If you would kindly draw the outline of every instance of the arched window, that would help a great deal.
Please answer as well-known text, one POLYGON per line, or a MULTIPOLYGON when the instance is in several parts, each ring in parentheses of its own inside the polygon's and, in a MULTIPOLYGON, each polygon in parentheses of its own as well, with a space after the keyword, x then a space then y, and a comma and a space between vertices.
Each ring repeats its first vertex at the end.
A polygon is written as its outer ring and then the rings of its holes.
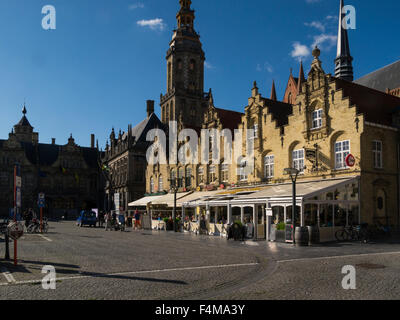
POLYGON ((210 165, 209 168, 209 183, 212 183, 216 181, 216 169, 215 165, 210 165))
POLYGON ((154 193, 154 177, 151 177, 150 182, 150 192, 151 194, 154 193))
POLYGON ((288 96, 288 103, 291 104, 292 104, 292 93, 290 92, 288 96))
POLYGON ((184 174, 184 170, 183 168, 179 168, 178 173, 178 187, 181 188, 183 187, 183 180, 184 174))
POLYGON ((264 177, 267 178, 273 178, 274 176, 274 155, 268 155, 264 157, 264 177))
POLYGON ((204 183, 204 169, 201 165, 197 170, 198 182, 199 185, 204 183))
POLYGON ((162 192, 164 188, 163 185, 163 179, 162 175, 160 175, 158 181, 158 191, 161 192, 162 192))
POLYGON ((170 174, 171 176, 171 184, 170 182, 171 187, 175 187, 176 183, 176 170, 174 169, 172 169, 170 174))
POLYGON ((224 182, 228 182, 229 180, 229 164, 227 164, 223 163, 222 165, 221 163, 221 181, 224 182))
POLYGON ((192 183, 192 169, 190 167, 186 167, 185 178, 186 176, 185 186, 187 187, 191 187, 192 183))
POLYGON ((239 166, 239 180, 243 182, 244 182, 248 180, 247 167, 247 161, 243 159, 242 159, 239 166))
POLYGON ((190 59, 190 63, 189 68, 191 72, 195 72, 196 68, 196 64, 195 60, 192 59, 191 61, 190 59))

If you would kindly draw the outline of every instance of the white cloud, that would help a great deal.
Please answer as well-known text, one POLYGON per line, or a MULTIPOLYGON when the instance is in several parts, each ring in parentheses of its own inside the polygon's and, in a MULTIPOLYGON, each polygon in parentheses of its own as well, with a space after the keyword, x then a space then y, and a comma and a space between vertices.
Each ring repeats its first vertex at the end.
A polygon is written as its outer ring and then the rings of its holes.
POLYGON ((322 34, 321 35, 315 36, 314 37, 314 41, 312 45, 313 49, 317 45, 320 49, 329 50, 336 45, 337 41, 337 37, 336 35, 322 34))
POLYGON ((161 31, 165 30, 166 26, 166 25, 161 18, 155 18, 157 19, 143 20, 137 21, 137 24, 142 27, 148 27, 152 30, 157 30, 161 31))
POLYGON ((272 66, 269 62, 265 62, 263 66, 261 64, 257 64, 256 70, 259 72, 266 71, 273 74, 274 70, 272 66))
POLYGON ((129 6, 129 10, 134 10, 139 8, 141 9, 145 7, 143 3, 139 2, 138 3, 132 4, 129 6))
POLYGON ((321 32, 325 32, 325 25, 318 21, 314 21, 310 23, 304 23, 306 26, 315 28, 321 31, 321 32))
POLYGON ((302 60, 303 58, 307 58, 310 54, 311 53, 309 48, 305 45, 303 45, 299 42, 294 42, 293 45, 293 51, 291 52, 291 56, 296 59, 298 60, 302 60))
POLYGON ((215 67, 211 64, 207 62, 204 62, 204 65, 206 69, 215 69, 215 67))

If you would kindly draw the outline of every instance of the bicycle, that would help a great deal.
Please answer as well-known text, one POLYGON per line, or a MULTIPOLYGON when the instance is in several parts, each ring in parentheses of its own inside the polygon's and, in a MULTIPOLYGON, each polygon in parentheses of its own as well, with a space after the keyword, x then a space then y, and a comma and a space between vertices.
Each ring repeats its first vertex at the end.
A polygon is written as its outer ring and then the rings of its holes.
POLYGON ((353 227, 355 226, 347 226, 349 227, 345 227, 341 230, 336 231, 335 236, 336 240, 340 242, 352 240, 358 240, 359 238, 359 233, 356 226, 356 228, 353 227))
POLYGON ((362 225, 344 227, 342 230, 338 230, 335 234, 335 238, 340 242, 347 241, 360 241, 366 243, 369 241, 370 237, 367 227, 368 226, 364 224, 362 225))

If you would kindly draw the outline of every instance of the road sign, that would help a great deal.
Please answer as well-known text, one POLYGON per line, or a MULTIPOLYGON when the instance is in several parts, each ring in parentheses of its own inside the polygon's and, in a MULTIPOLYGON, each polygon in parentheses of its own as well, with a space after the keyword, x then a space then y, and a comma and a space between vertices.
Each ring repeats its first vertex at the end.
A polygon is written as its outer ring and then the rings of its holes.
POLYGON ((8 231, 10 238, 14 240, 18 240, 21 236, 22 238, 24 228, 21 222, 11 222, 8 226, 8 231))
POLYGON ((16 176, 16 186, 17 188, 21 188, 22 186, 22 180, 20 176, 16 176))
POLYGON ((267 208, 266 211, 266 216, 272 217, 273 215, 273 210, 271 208, 267 208))
POLYGON ((16 206, 19 208, 21 208, 22 204, 21 201, 22 203, 21 198, 21 189, 22 188, 18 187, 16 189, 16 206))
POLYGON ((40 208, 44 208, 45 206, 45 194, 43 193, 39 193, 38 200, 38 207, 40 208))
POLYGON ((356 163, 355 157, 351 154, 350 154, 346 157, 345 161, 347 166, 350 167, 354 167, 355 165, 355 161, 356 163))

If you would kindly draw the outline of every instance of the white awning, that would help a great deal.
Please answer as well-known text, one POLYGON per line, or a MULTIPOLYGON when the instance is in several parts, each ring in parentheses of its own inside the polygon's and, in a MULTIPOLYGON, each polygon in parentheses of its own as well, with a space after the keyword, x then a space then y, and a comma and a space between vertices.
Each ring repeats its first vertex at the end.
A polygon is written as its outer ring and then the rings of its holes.
MULTIPOLYGON (((351 177, 353 178, 339 179, 333 179, 316 181, 312 181, 300 182, 296 183, 296 196, 302 198, 307 198, 312 196, 326 191, 330 189, 339 187, 340 185, 344 185, 356 180, 358 177, 351 177)), ((292 182, 287 184, 283 184, 266 186, 261 190, 252 194, 240 196, 232 202, 246 201, 263 200, 269 199, 288 198, 292 198, 292 182)))
MULTIPOLYGON (((173 193, 169 193, 160 197, 151 203, 153 205, 165 205, 169 207, 173 207, 174 205, 174 195, 173 193)), ((177 193, 177 205, 179 205, 178 199, 179 200, 192 193, 190 192, 187 192, 183 193, 177 193)))
POLYGON ((128 206, 133 207, 143 206, 147 206, 149 203, 153 203, 153 201, 157 201, 156 200, 161 198, 165 196, 163 195, 159 196, 151 196, 145 197, 135 201, 128 204, 128 206))

